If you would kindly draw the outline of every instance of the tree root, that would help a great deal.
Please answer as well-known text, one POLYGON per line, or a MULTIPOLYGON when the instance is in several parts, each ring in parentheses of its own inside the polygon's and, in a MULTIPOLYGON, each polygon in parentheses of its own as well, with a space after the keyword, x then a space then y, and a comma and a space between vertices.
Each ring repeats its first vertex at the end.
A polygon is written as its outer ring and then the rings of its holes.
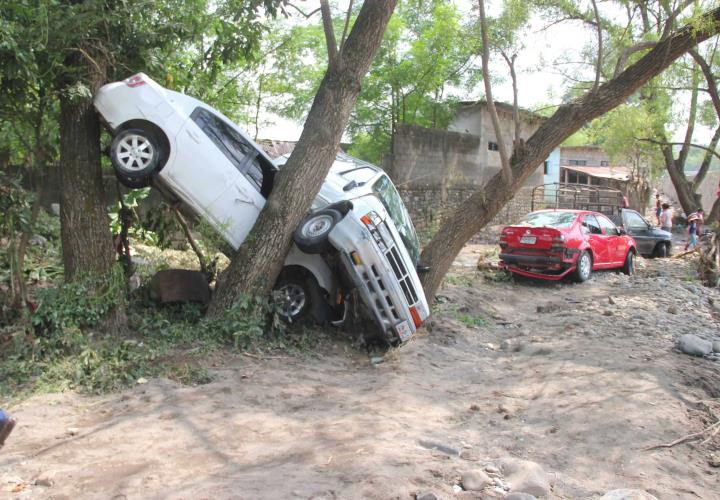
POLYGON ((715 436, 720 430, 720 419, 716 418, 716 422, 707 427, 701 431, 682 437, 670 443, 656 445, 644 448, 643 451, 649 451, 664 448, 670 448, 686 442, 703 437, 708 432, 712 431, 709 437, 701 442, 701 444, 705 444, 715 436))

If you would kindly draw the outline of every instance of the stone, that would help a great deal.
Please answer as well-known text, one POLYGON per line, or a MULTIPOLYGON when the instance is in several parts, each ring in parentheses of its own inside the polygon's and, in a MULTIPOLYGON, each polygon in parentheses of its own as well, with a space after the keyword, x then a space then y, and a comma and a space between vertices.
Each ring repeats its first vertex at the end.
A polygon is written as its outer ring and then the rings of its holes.
POLYGON ((711 453, 708 457, 708 462, 710 466, 715 467, 720 467, 720 453, 711 453))
POLYGON ((602 314, 605 316, 613 316, 614 314, 615 313, 611 310, 604 310, 602 314))
POLYGON ((35 486, 52 487, 54 484, 54 480, 50 478, 45 476, 42 476, 35 479, 34 484, 35 486))
POLYGON ((424 448, 432 450, 437 450, 452 456, 459 456, 459 450, 451 446, 441 443, 433 441, 427 440, 420 440, 419 443, 424 448))
POLYGON ((440 496, 439 498, 434 492, 420 492, 415 495, 416 500, 440 500, 440 496))
POLYGON ((616 305, 616 301, 615 300, 612 296, 608 296, 608 303, 611 305, 616 305))
POLYGON ((150 282, 150 293, 151 297, 161 303, 178 303, 193 302, 205 304, 209 302, 210 298, 210 289, 205 275, 198 271, 179 269, 167 269, 158 272, 153 276, 150 282))
POLYGON ((533 495, 523 492, 513 492, 515 493, 511 493, 505 497, 505 500, 538 500, 536 499, 538 498, 533 495))
POLYGON ((711 353, 713 350, 713 345, 712 343, 693 334, 684 334, 677 340, 677 348, 683 353, 695 356, 704 356, 711 353))
POLYGON ((48 242, 48 240, 43 236, 38 234, 34 234, 36 235, 31 236, 28 241, 30 245, 39 246, 47 246, 48 242))
POLYGON ((716 340, 712 342, 712 346, 713 352, 718 353, 720 353, 720 340, 716 340))
POLYGON ((599 499, 602 500, 659 500, 655 496, 650 494, 643 490, 633 489, 619 489, 608 492, 599 499))
POLYGON ((50 211, 53 215, 58 216, 60 215, 60 204, 58 203, 52 203, 50 206, 50 211))
POLYGON ((67 429, 67 434, 69 434, 71 436, 76 436, 79 432, 79 428, 73 427, 67 429))
POLYGON ((668 313, 671 314, 675 315, 678 314, 678 311, 676 306, 672 305, 667 310, 668 313))
POLYGON ((535 462, 509 457, 499 459, 497 462, 506 482, 510 485, 511 491, 527 493, 539 497, 544 497, 549 495, 551 488, 546 474, 541 466, 535 462))
POLYGON ((471 470, 463 473, 462 472, 461 479, 462 488, 467 491, 480 491, 492 482, 488 475, 484 472, 480 470, 471 470))
POLYGON ((485 466, 485 471, 490 474, 499 474, 500 472, 500 470, 495 465, 491 464, 485 466))
POLYGON ((513 339, 504 339, 500 345, 500 349, 507 352, 520 352, 523 348, 523 344, 520 342, 513 339))

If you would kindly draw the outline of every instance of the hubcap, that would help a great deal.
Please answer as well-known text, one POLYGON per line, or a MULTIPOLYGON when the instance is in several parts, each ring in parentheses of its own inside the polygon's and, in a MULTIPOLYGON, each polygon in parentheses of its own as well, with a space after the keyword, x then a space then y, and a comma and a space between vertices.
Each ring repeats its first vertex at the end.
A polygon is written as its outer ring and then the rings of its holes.
POLYGON ((579 265, 581 277, 585 278, 589 276, 590 264, 590 259, 588 255, 584 253, 581 257, 579 265))
POLYGON ((332 227, 334 220, 332 216, 326 214, 322 214, 314 217, 307 221, 302 230, 302 236, 309 238, 315 238, 324 235, 332 227))
POLYGON ((282 314, 289 318, 295 318, 302 310, 306 301, 305 291, 299 284, 289 283, 284 285, 279 289, 282 299, 282 314))
POLYGON ((132 172, 136 172, 144 170, 150 165, 155 152, 152 144, 147 138, 136 134, 130 134, 122 139, 117 146, 117 153, 116 155, 121 167, 127 171, 132 172))

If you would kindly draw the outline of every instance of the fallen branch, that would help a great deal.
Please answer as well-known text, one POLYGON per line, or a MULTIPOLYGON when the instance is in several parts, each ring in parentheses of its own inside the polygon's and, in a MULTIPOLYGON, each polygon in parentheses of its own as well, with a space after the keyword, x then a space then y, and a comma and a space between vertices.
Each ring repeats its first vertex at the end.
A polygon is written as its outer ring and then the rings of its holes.
POLYGON ((676 259, 685 256, 689 254, 696 253, 698 252, 698 248, 697 247, 691 250, 685 251, 672 257, 676 259))
MULTIPOLYGON (((688 441, 702 437, 705 433, 717 428, 720 428, 720 421, 718 421, 706 428, 701 431, 685 436, 674 441, 670 443, 651 446, 643 449, 643 451, 650 451, 655 449, 666 448, 670 448, 688 441)), ((718 431, 716 431, 710 436, 712 437, 718 431)))

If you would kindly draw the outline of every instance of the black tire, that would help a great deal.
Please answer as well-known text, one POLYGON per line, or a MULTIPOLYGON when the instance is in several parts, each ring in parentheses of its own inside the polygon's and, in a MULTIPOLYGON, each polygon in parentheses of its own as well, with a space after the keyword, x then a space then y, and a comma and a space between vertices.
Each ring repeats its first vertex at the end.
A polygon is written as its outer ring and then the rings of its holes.
POLYGON ((292 323, 299 321, 305 318, 312 309, 313 298, 317 297, 317 290, 318 286, 313 278, 302 273, 290 271, 283 271, 274 287, 274 291, 277 303, 280 309, 279 314, 282 320, 292 323))
POLYGON ((139 189, 147 187, 150 185, 150 177, 132 178, 124 177, 116 173, 116 177, 121 184, 126 187, 130 189, 139 189))
POLYGON ((580 283, 584 282, 588 280, 592 273, 592 257, 589 252, 583 251, 578 257, 573 275, 576 282, 580 283))
POLYGON ((628 276, 632 276, 635 271, 635 254, 631 249, 626 256, 625 262, 622 268, 622 272, 628 276))
POLYGON ((669 244, 663 242, 658 244, 655 250, 655 257, 661 258, 665 258, 668 257, 669 253, 669 244))
POLYGON ((314 254, 323 253, 331 250, 331 246, 328 240, 328 236, 336 224, 342 219, 342 215, 339 211, 332 209, 324 209, 311 214, 300 223, 294 234, 294 240, 299 249, 306 253, 314 254))
POLYGON ((131 128, 120 131, 114 138, 110 146, 109 154, 114 169, 119 178, 139 179, 149 177, 158 167, 163 153, 154 134, 146 130, 137 128, 131 128))

